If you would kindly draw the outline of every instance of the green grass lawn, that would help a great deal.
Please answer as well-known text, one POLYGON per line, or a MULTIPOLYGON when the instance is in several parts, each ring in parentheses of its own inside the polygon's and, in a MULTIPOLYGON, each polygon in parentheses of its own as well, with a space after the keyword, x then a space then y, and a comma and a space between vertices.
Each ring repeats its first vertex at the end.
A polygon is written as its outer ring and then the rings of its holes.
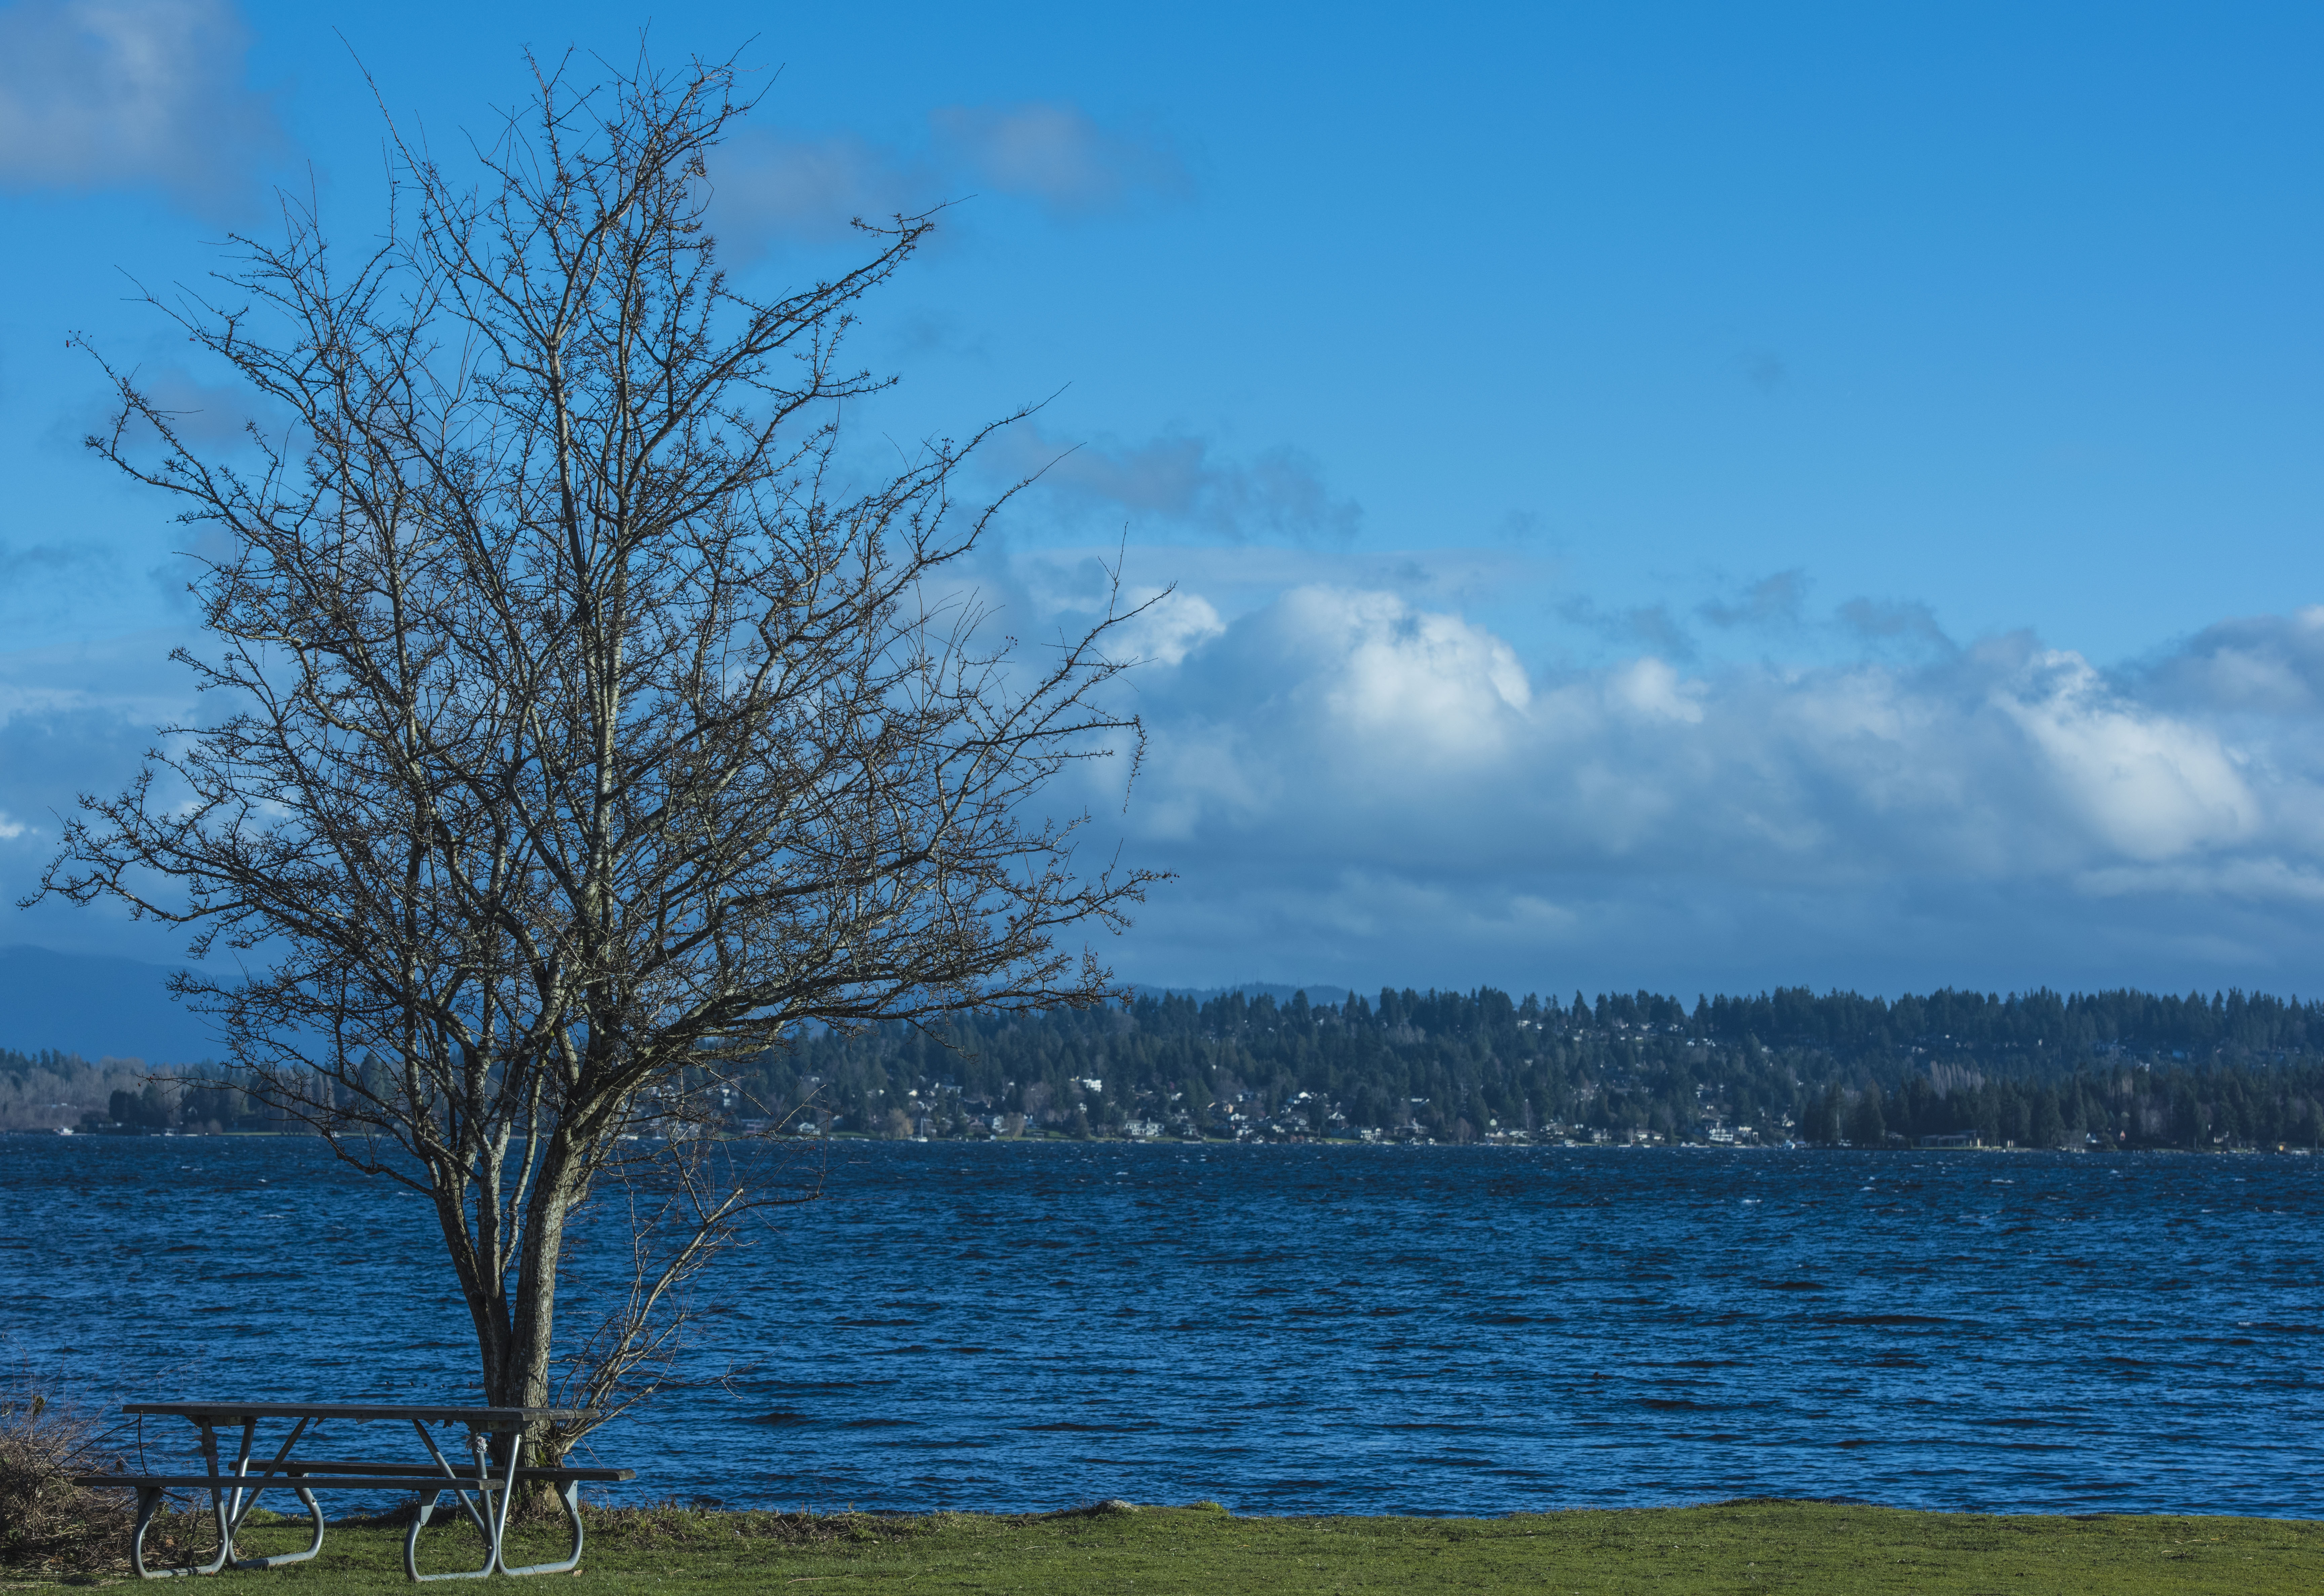
MULTIPOLYGON (((1563 1512, 1487 1519, 1383 1518, 1236 1518, 1214 1507, 1115 1508, 1034 1518, 948 1514, 908 1518, 640 1510, 594 1512, 584 1568, 553 1586, 616 1591, 776 1591, 1318 1593, 1350 1591, 1563 1592, 2089 1592, 2095 1596, 2208 1592, 2231 1596, 2324 1591, 2324 1523, 2218 1518, 1978 1516, 1812 1503, 1748 1501, 1685 1508, 1563 1512)), ((335 1526, 313 1564, 220 1577, 221 1586, 337 1592, 402 1589, 400 1531, 335 1526)), ((466 1527, 429 1532, 422 1568, 452 1569, 480 1545, 466 1527)), ((305 1540, 285 1526, 249 1533, 248 1554, 292 1549, 305 1540)), ((546 1531, 525 1536, 527 1558, 554 1558, 559 1547, 546 1531)), ((80 1575, 62 1583, 113 1582, 119 1575, 80 1575)))

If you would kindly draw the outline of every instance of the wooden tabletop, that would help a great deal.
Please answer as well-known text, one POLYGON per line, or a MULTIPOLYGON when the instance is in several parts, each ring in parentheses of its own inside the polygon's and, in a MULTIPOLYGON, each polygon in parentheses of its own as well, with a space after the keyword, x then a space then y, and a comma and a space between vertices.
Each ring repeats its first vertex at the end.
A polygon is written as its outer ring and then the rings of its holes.
POLYGON ((564 1422, 591 1416, 588 1410, 543 1407, 499 1407, 475 1405, 306 1403, 263 1401, 203 1400, 182 1402, 144 1402, 125 1404, 122 1409, 125 1415, 178 1416, 194 1420, 231 1421, 272 1418, 363 1421, 376 1420, 466 1425, 477 1430, 519 1430, 539 1422, 564 1422))

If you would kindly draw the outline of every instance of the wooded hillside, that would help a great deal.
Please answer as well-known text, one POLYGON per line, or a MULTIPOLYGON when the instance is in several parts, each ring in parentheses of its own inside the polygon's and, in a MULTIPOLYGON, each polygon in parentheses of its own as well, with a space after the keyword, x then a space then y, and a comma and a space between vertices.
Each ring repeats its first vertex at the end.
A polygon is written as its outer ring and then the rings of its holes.
POLYGON ((1894 1001, 1796 989, 1683 1002, 1645 992, 1561 1001, 1481 988, 1468 992, 1391 991, 1329 1006, 1227 994, 1199 1004, 1185 997, 1141 998, 1128 1009, 1015 1019, 958 1015, 944 1038, 899 1027, 853 1037, 821 1036, 761 1061, 742 1084, 757 1114, 888 1135, 1009 1133, 1013 1123, 1069 1134, 1364 1135, 1460 1141, 1499 1139, 1888 1142, 1971 1133, 1990 1143, 2126 1147, 2314 1146, 2324 1132, 2324 1006, 2236 992, 2173 998, 2126 991, 2066 997, 2045 991, 2007 997, 1948 991, 1894 1001))

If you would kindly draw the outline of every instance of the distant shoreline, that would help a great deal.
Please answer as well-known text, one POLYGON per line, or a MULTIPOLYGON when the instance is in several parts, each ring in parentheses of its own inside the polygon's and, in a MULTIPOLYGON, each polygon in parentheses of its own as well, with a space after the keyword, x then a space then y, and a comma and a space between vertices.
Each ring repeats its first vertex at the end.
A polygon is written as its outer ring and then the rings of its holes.
MULTIPOLYGON (((1102 1137, 1077 1138, 1055 1133, 966 1138, 887 1138, 854 1131, 835 1131, 825 1135, 725 1136, 717 1139, 806 1149, 818 1145, 967 1147, 972 1146, 1291 1149, 1299 1148, 1394 1151, 1421 1149, 1490 1152, 1545 1150, 1602 1153, 1861 1153, 1891 1156, 1918 1153, 1997 1155, 2065 1154, 2076 1157, 2316 1157, 2319 1149, 2302 1147, 2226 1147, 2201 1149, 2144 1146, 2124 1148, 2025 1147, 2015 1145, 1858 1147, 1812 1143, 1606 1142, 1488 1140, 1460 1142, 1420 1139, 1299 1138, 1268 1139, 1102 1137)), ((69 1138, 84 1141, 225 1139, 230 1140, 323 1139, 318 1132, 283 1130, 193 1130, 124 1127, 103 1130, 0 1128, 0 1137, 25 1137, 51 1141, 69 1138)))

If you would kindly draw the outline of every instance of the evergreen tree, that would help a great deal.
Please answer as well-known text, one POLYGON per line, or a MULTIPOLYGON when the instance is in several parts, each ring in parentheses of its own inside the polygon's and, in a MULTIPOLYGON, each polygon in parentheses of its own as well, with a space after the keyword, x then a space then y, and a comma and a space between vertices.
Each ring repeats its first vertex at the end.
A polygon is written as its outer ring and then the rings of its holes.
POLYGON ((1887 1131, 1881 1091, 1876 1084, 1866 1087, 1851 1106, 1847 1116, 1847 1139, 1856 1147, 1877 1148, 1886 1144, 1887 1131))

